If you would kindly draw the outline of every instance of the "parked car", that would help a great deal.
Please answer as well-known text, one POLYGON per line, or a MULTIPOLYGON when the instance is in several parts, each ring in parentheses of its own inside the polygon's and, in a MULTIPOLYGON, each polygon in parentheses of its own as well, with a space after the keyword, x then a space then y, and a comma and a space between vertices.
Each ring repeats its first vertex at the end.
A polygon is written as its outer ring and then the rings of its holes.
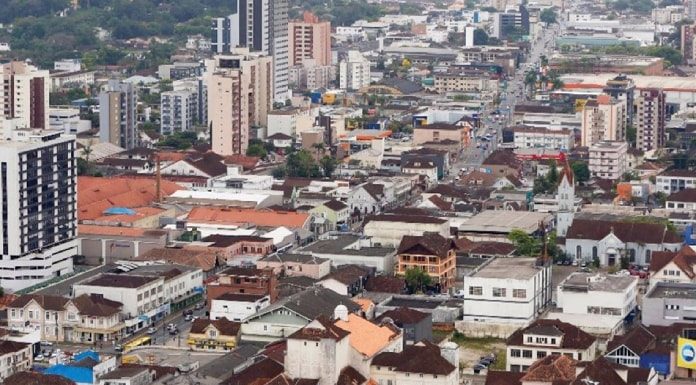
POLYGON ((174 329, 178 328, 176 327, 178 326, 173 323, 169 323, 167 326, 168 331, 169 330, 174 329))
POLYGON ((203 309, 204 306, 203 303, 199 302, 200 303, 196 303, 195 308, 194 306, 195 310, 197 310, 203 309))
POLYGON ((34 360, 36 361, 40 361, 44 360, 44 356, 41 354, 37 354, 39 355, 35 356, 34 360))
POLYGON ((114 350, 117 352, 122 352, 123 350, 123 346, 121 344, 118 344, 114 345, 114 350))
POLYGON ((192 321, 193 319, 193 318, 192 314, 186 314, 184 318, 184 320, 188 322, 188 321, 192 321))
POLYGON ((169 329, 169 334, 172 335, 177 335, 179 332, 177 328, 171 328, 173 329, 169 329))
POLYGON ((155 327, 149 327, 147 330, 147 334, 155 334, 157 330, 155 327))
POLYGON ((487 369, 487 367, 483 365, 479 364, 475 364, 477 365, 474 365, 473 370, 475 374, 478 374, 483 371, 487 369))
POLYGON ((458 298, 464 298, 465 294, 465 291, 463 290, 458 290, 454 293, 453 297, 458 298))
POLYGON ((192 315, 193 314, 193 310, 189 309, 185 309, 187 310, 184 310, 183 314, 184 316, 188 315, 192 315))

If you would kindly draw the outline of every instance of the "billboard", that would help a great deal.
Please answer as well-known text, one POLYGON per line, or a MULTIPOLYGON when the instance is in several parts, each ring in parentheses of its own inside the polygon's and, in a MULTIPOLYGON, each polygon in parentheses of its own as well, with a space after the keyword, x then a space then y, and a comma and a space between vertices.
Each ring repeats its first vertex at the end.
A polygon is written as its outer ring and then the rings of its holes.
POLYGON ((678 337, 677 354, 677 366, 683 368, 692 369, 696 369, 696 340, 694 340, 678 337))

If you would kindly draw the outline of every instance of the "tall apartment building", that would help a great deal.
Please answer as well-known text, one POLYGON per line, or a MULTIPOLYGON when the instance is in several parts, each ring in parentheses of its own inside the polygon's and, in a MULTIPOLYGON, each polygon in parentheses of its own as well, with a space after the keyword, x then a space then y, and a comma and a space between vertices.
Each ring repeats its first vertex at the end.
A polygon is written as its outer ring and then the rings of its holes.
POLYGON ((691 20, 696 20, 696 0, 687 0, 686 5, 687 17, 691 20))
POLYGON ((173 91, 184 91, 194 93, 196 100, 196 105, 197 109, 195 113, 197 119, 197 123, 204 126, 208 121, 207 115, 208 101, 208 96, 207 85, 202 77, 197 77, 195 78, 177 80, 172 83, 173 91))
POLYGON ((301 65, 305 59, 314 59, 316 66, 327 66, 331 64, 331 24, 327 21, 320 21, 318 17, 311 12, 305 11, 303 15, 303 21, 289 22, 289 53, 291 65, 301 65))
POLYGON ((604 93, 617 100, 624 101, 627 107, 626 122, 627 126, 633 126, 634 112, 632 106, 634 105, 635 91, 636 89, 634 81, 625 75, 619 75, 614 78, 607 81, 606 85, 603 90, 604 93))
POLYGON ((175 132, 192 131, 195 124, 199 123, 197 114, 198 110, 198 101, 197 94, 193 92, 184 90, 178 91, 169 91, 161 93, 161 122, 160 133, 166 135, 171 134, 175 132))
POLYGON ((128 149, 136 148, 137 142, 136 138, 137 134, 136 130, 137 122, 136 118, 137 96, 136 91, 132 84, 121 82, 111 78, 105 88, 99 95, 100 117, 100 141, 110 143, 128 149))
POLYGON ((370 62, 358 51, 349 51, 346 59, 340 62, 339 67, 339 85, 341 89, 356 90, 369 85, 371 79, 370 62))
POLYGON ((627 105, 625 101, 613 98, 608 95, 599 95, 596 99, 588 100, 583 108, 581 116, 581 146, 590 146, 601 141, 624 141, 626 136, 627 112, 627 105))
POLYGON ((2 258, 0 262, 0 285, 6 290, 16 291, 73 271, 72 257, 78 254, 78 244, 76 240, 77 219, 76 206, 76 166, 74 154, 76 147, 75 138, 54 130, 44 130, 13 128, 5 121, 0 144, 0 202, 2 258))
POLYGON ((666 111, 665 94, 663 89, 641 89, 636 96, 634 100, 634 125, 636 129, 636 147, 644 152, 664 147, 665 137, 665 127, 666 111))
MULTIPOLYGON (((680 49, 684 60, 688 63, 692 63, 696 58, 696 54, 694 42, 694 36, 696 36, 696 24, 686 24, 681 26, 681 34, 680 49)), ((696 0, 690 0, 689 5, 696 2, 696 0)), ((688 7, 691 9, 691 6, 688 7)))
POLYGON ((518 11, 512 11, 500 12, 493 15, 493 25, 492 36, 499 39, 504 39, 510 29, 515 28, 520 30, 524 34, 529 34, 530 28, 529 13, 525 6, 520 5, 518 11))
POLYGON ((256 53, 250 53, 248 49, 238 48, 233 54, 216 56, 214 60, 209 64, 211 68, 206 76, 208 91, 208 118, 211 129, 212 150, 221 155, 245 154, 248 145, 250 126, 266 126, 268 113, 272 106, 273 95, 272 90, 273 66, 271 57, 256 53))
POLYGON ((49 71, 41 70, 29 64, 17 61, 0 65, 0 80, 3 84, 0 88, 0 118, 11 119, 17 119, 16 127, 49 129, 49 119, 48 115, 50 84, 49 71))
POLYGON ((289 58, 288 53, 288 0, 241 0, 236 2, 237 8, 234 13, 226 17, 212 19, 211 47, 214 53, 221 54, 231 53, 237 47, 246 47, 251 51, 262 52, 273 57, 274 61, 274 69, 273 73, 274 91, 273 98, 278 101, 287 99, 289 58))
POLYGON ((628 144, 625 142, 616 142, 604 141, 593 144, 589 149, 589 170, 592 177, 602 179, 619 180, 627 170, 627 156, 628 144))

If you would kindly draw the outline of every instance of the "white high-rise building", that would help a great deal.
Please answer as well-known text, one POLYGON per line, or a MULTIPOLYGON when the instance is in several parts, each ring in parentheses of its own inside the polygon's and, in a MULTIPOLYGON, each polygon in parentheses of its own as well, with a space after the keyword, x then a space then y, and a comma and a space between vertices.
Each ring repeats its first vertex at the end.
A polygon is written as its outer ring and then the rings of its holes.
POLYGON ((238 0, 236 12, 226 17, 214 19, 212 24, 211 45, 213 52, 220 54, 230 53, 237 47, 247 47, 251 51, 257 51, 273 57, 273 84, 274 88, 273 97, 275 101, 285 101, 288 97, 289 52, 288 43, 288 0, 238 0))
POLYGON ((369 85, 371 80, 370 62, 358 51, 349 51, 346 60, 341 61, 339 65, 339 85, 341 89, 356 90, 369 85))
POLYGON ((22 129, 11 126, 12 121, 5 121, 0 144, 0 240, 2 255, 0 262, 0 285, 6 290, 16 291, 73 271, 72 257, 78 254, 76 193, 75 138, 55 130, 22 129))
POLYGON ((49 128, 49 118, 48 114, 50 86, 49 71, 36 69, 36 67, 26 63, 17 61, 0 65, 0 119, 15 119, 14 123, 17 127, 45 129, 49 128))
POLYGON ((107 142, 127 149, 131 149, 137 146, 136 135, 136 128, 137 122, 136 118, 137 94, 132 84, 121 82, 111 79, 105 89, 99 94, 100 118, 100 142, 107 142))
POLYGON ((161 124, 160 133, 166 135, 177 132, 192 131, 194 127, 198 122, 198 101, 197 94, 191 91, 182 90, 180 91, 169 91, 161 93, 161 124))

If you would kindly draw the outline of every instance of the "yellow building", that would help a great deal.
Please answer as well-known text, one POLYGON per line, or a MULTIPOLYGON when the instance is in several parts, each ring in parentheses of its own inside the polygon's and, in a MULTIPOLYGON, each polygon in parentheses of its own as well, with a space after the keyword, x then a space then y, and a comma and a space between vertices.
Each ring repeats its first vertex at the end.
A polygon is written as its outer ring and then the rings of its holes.
POLYGON ((447 292, 448 289, 454 285, 456 274, 456 265, 455 246, 453 240, 438 234, 427 234, 422 236, 412 236, 408 235, 403 237, 398 250, 398 258, 397 275, 404 276, 409 269, 417 268, 426 272, 432 280, 432 284, 442 292, 447 292))
POLYGON ((201 319, 196 319, 193 323, 187 341, 187 343, 192 350, 203 351, 228 351, 233 350, 236 346, 237 338, 240 328, 240 323, 229 321, 225 317, 217 320, 201 319))

